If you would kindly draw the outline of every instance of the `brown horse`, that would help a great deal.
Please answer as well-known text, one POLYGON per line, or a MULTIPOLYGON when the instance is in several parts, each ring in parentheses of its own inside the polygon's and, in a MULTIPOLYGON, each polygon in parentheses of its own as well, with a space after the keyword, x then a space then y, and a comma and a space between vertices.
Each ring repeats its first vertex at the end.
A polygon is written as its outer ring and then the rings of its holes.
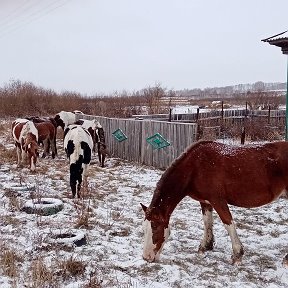
POLYGON ((242 146, 232 146, 210 141, 203 141, 193 145, 177 159, 173 163, 164 173, 157 184, 152 200, 148 208, 141 204, 145 213, 144 228, 144 245, 143 258, 150 262, 158 260, 164 243, 169 235, 169 221, 172 213, 178 204, 185 196, 189 196, 195 200, 199 201, 202 209, 204 224, 204 236, 199 247, 199 252, 203 253, 208 250, 212 250, 214 241, 213 231, 212 212, 214 208, 222 221, 231 239, 233 252, 232 263, 241 262, 244 252, 242 244, 239 240, 228 204, 245 208, 258 207, 270 203, 286 192, 288 185, 288 142, 277 142, 260 145, 242 146))
POLYGON ((49 152, 50 145, 51 145, 52 155, 53 160, 57 154, 56 143, 56 133, 57 131, 55 126, 48 120, 42 122, 34 123, 38 131, 39 138, 38 139, 38 143, 43 143, 44 149, 42 156, 42 158, 45 158, 49 152))
POLYGON ((19 119, 21 118, 15 120, 12 124, 12 133, 15 143, 17 154, 17 166, 20 167, 20 165, 24 163, 28 155, 29 165, 32 172, 36 169, 36 163, 38 155, 38 132, 33 122, 26 119, 19 119))

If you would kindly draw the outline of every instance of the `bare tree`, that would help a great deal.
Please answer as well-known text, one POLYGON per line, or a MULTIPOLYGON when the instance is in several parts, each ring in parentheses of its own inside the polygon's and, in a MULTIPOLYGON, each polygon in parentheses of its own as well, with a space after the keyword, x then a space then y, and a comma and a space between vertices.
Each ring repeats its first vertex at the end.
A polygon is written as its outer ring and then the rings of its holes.
POLYGON ((145 100, 147 106, 149 110, 149 114, 155 114, 159 113, 160 109, 160 101, 161 97, 164 97, 165 95, 166 88, 161 87, 161 84, 157 82, 154 87, 150 87, 145 88, 142 90, 142 94, 145 100))

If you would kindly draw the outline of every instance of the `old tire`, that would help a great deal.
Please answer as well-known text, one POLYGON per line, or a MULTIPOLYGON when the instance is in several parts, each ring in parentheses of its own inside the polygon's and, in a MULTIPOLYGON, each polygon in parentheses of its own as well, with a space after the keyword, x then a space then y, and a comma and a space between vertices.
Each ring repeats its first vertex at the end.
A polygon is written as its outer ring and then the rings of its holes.
POLYGON ((60 231, 55 231, 53 232, 51 237, 55 243, 61 244, 69 246, 75 246, 79 247, 87 244, 86 236, 84 232, 76 230, 69 230, 65 231, 59 230, 60 231))
POLYGON ((60 199, 50 198, 42 198, 38 199, 32 199, 27 201, 22 208, 22 211, 24 211, 29 214, 35 214, 39 215, 46 216, 52 215, 57 213, 63 209, 63 203, 60 199))

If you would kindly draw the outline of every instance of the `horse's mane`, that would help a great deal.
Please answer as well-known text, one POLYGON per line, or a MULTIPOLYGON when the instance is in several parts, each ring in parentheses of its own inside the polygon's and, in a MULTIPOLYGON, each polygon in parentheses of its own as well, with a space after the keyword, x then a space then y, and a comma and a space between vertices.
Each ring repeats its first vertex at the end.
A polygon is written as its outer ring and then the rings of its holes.
POLYGON ((204 143, 207 143, 211 142, 212 143, 214 141, 199 141, 197 142, 192 144, 179 156, 175 159, 162 175, 160 179, 157 183, 155 191, 153 197, 153 199, 157 199, 160 193, 162 185, 169 176, 175 169, 182 160, 187 157, 187 155, 191 153, 192 150, 196 149, 196 148, 204 143))

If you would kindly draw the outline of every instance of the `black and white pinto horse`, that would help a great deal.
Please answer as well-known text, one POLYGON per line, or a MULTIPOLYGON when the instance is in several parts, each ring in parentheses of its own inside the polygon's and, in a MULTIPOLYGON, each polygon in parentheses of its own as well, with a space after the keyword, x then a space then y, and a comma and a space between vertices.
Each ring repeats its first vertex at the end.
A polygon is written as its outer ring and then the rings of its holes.
POLYGON ((68 125, 73 124, 76 122, 76 114, 84 114, 80 111, 76 110, 72 112, 64 111, 62 111, 56 114, 54 118, 55 121, 57 126, 56 127, 60 126, 63 130, 64 132, 68 125))
POLYGON ((81 125, 84 128, 88 130, 92 137, 93 141, 93 152, 97 151, 96 150, 96 131, 99 127, 102 127, 99 122, 95 119, 91 120, 84 119, 80 119, 76 121, 73 124, 81 125))
POLYGON ((87 179, 87 174, 91 159, 93 146, 93 140, 88 130, 79 125, 72 124, 67 127, 64 132, 64 148, 68 159, 70 164, 70 185, 72 192, 72 197, 74 198, 77 191, 77 196, 79 199, 81 195, 80 192, 81 184, 84 176, 84 181, 88 180, 87 179))
POLYGON ((88 130, 92 137, 93 141, 93 152, 97 151, 96 150, 96 146, 97 144, 97 149, 99 161, 101 167, 104 167, 104 163, 107 153, 108 155, 107 148, 105 142, 105 135, 104 130, 100 123, 95 119, 91 120, 83 119, 79 119, 74 123, 80 125, 86 129, 88 130))

